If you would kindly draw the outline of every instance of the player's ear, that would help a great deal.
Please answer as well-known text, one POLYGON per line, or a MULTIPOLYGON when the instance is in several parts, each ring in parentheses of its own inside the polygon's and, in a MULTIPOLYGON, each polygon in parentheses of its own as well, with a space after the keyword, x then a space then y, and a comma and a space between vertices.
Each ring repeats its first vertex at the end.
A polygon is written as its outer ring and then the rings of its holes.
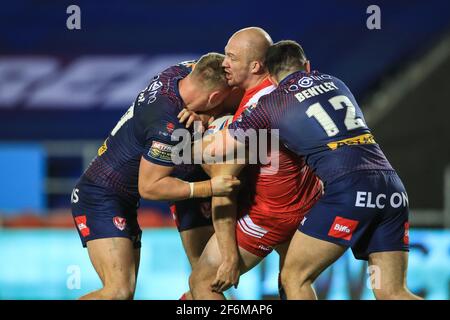
POLYGON ((252 73, 256 74, 260 72, 261 70, 262 72, 263 67, 261 63, 262 62, 256 61, 252 61, 251 64, 251 69, 250 69, 252 73))
POLYGON ((224 95, 222 91, 220 90, 215 90, 209 94, 208 100, 208 104, 209 108, 213 108, 220 104, 223 100, 224 99, 224 95))

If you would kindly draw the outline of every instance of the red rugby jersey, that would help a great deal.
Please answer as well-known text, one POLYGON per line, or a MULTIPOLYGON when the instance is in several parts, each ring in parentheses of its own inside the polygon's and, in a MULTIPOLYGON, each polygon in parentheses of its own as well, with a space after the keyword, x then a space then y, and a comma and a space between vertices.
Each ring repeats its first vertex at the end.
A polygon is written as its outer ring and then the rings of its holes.
MULTIPOLYGON (((249 167, 249 180, 255 182, 250 199, 250 204, 244 205, 249 211, 272 216, 280 214, 297 215, 302 215, 306 213, 321 195, 321 182, 306 164, 303 158, 294 154, 281 145, 278 153, 270 152, 269 159, 276 159, 273 157, 279 157, 279 165, 277 170, 269 164, 249 167)), ((256 105, 260 97, 269 93, 275 89, 268 76, 264 81, 252 88, 246 91, 234 116, 233 121, 237 120, 248 107, 256 105)))

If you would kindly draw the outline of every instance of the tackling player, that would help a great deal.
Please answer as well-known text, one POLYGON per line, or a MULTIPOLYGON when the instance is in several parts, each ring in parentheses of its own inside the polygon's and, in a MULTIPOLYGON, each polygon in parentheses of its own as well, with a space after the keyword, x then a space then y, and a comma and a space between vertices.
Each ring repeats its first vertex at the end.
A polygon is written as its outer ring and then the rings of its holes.
POLYGON ((183 108, 195 111, 207 111, 221 103, 230 91, 221 64, 225 56, 215 53, 210 53, 201 57, 192 70, 193 63, 183 63, 169 68, 154 77, 149 84, 138 96, 133 104, 116 125, 98 151, 98 155, 91 163, 77 183, 73 191, 71 202, 73 215, 83 246, 87 246, 90 259, 103 284, 103 288, 83 296, 82 299, 133 299, 140 258, 141 230, 137 221, 137 209, 140 197, 152 200, 180 200, 192 198, 205 198, 215 195, 223 196, 230 194, 239 183, 237 179, 230 177, 221 177, 190 183, 180 180, 191 173, 193 165, 174 165, 171 157, 172 149, 178 142, 172 141, 171 136, 174 130, 182 127, 176 117, 183 108))
MULTIPOLYGON (((272 78, 278 85, 277 89, 263 98, 253 110, 239 121, 231 124, 228 130, 243 129, 279 129, 280 141, 296 154, 306 157, 308 164, 324 182, 325 193, 305 217, 291 241, 282 273, 282 283, 289 299, 317 299, 311 283, 350 247, 357 259, 367 260, 375 272, 371 275, 379 280, 379 285, 372 288, 377 299, 420 299, 407 289, 406 276, 409 246, 408 199, 406 191, 401 181, 376 142, 353 95, 344 83, 336 77, 318 72, 307 72, 307 61, 302 48, 294 41, 280 41, 269 49, 266 58, 266 63, 272 78)), ((242 132, 234 131, 235 137, 242 142, 242 132)))

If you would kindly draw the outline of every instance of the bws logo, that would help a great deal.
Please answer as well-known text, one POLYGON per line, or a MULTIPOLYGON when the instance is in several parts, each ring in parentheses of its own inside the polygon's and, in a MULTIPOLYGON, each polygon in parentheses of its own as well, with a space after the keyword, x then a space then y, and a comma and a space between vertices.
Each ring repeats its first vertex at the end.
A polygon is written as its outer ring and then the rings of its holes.
POLYGON ((341 217, 337 216, 334 221, 329 231, 328 236, 330 236, 336 238, 340 238, 348 241, 351 240, 354 231, 359 223, 359 221, 348 219, 341 217))
POLYGON ((121 231, 123 231, 125 229, 126 225, 126 219, 122 217, 117 216, 113 218, 113 222, 116 227, 121 231))
POLYGON ((87 226, 87 218, 84 214, 83 216, 79 216, 75 217, 75 220, 77 227, 82 235, 84 237, 85 237, 89 236, 90 232, 90 230, 87 226))

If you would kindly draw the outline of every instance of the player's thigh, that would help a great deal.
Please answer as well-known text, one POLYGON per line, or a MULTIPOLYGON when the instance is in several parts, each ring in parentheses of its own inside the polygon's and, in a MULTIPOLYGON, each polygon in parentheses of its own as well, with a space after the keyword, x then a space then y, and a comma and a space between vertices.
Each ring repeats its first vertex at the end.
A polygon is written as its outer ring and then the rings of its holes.
POLYGON ((376 293, 381 290, 384 292, 394 293, 404 289, 406 286, 406 277, 408 261, 408 252, 402 251, 389 251, 385 252, 381 252, 371 253, 369 256, 369 263, 372 287, 376 293))
POLYGON ((139 270, 140 261, 141 253, 141 249, 139 248, 135 248, 133 253, 134 257, 135 267, 135 278, 137 279, 138 274, 139 270))
POLYGON ((115 238, 105 238, 92 240, 87 242, 87 247, 90 259, 95 269, 99 275, 102 281, 105 286, 127 286, 134 290, 135 286, 137 265, 136 264, 136 251, 141 249, 134 249, 132 241, 127 238, 113 237, 115 238))
POLYGON ((259 256, 252 253, 241 247, 239 247, 240 263, 239 268, 240 266, 240 274, 242 275, 249 271, 259 264, 264 258, 264 257, 259 256))
POLYGON ((289 246, 290 244, 290 240, 287 241, 277 246, 273 249, 278 253, 279 257, 279 269, 281 270, 284 264, 289 246))
POLYGON ((204 226, 182 231, 180 233, 181 240, 187 256, 189 261, 192 268, 196 265, 209 240, 214 233, 214 229, 212 225, 208 226, 204 226))
POLYGON ((309 281, 313 282, 320 274, 324 270, 341 256, 346 251, 347 247, 312 237, 301 232, 297 231, 291 240, 286 256, 282 272, 286 276, 294 276, 296 281, 309 281))
MULTIPOLYGON (((202 277, 205 281, 210 279, 214 279, 217 271, 223 260, 220 251, 216 235, 214 234, 210 239, 207 244, 197 264, 194 269, 198 276, 200 273, 202 277)), ((239 265, 241 274, 242 274, 250 270, 259 263, 259 262, 263 260, 263 257, 258 256, 248 251, 243 248, 239 247, 239 265)))

